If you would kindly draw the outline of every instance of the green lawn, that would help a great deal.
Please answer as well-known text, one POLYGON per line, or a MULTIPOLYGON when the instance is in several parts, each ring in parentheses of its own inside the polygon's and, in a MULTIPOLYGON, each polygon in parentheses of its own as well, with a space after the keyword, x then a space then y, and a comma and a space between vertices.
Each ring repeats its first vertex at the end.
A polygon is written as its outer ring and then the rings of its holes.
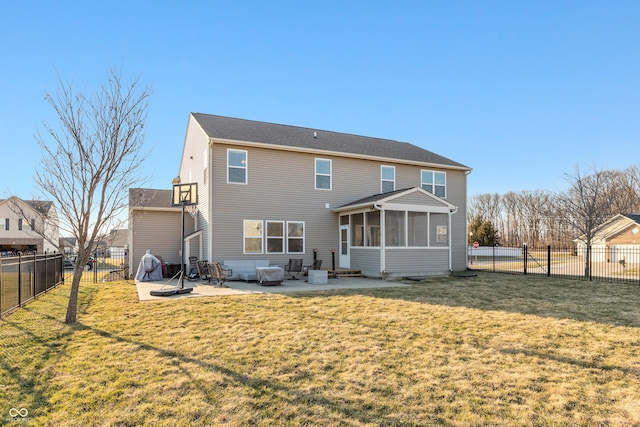
POLYGON ((0 322, 0 425, 63 426, 409 426, 640 426, 640 290, 637 286, 482 273, 475 277, 432 280, 406 288, 195 298, 138 303, 135 286, 125 281, 83 285, 77 326, 64 325, 68 284, 45 295, 0 322), (28 410, 27 417, 10 417, 11 408, 28 410))

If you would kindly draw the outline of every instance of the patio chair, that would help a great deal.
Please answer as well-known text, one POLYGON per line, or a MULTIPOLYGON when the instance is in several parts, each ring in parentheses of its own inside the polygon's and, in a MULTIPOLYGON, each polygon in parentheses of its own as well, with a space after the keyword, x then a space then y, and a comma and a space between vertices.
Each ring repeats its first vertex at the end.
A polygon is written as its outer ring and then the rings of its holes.
POLYGON ((189 267, 187 273, 186 271, 185 279, 189 280, 190 281, 195 281, 200 279, 199 271, 198 266, 198 262, 197 257, 193 256, 189 256, 189 267))
POLYGON ((212 263, 207 263, 210 278, 216 281, 214 286, 221 287, 228 287, 224 282, 233 275, 232 269, 226 268, 219 263, 211 264, 212 263))
POLYGON ((209 273, 208 266, 207 267, 208 261, 206 260, 202 260, 204 261, 197 261, 197 265, 196 263, 199 278, 205 280, 209 283, 211 283, 211 277, 209 273))
POLYGON ((313 264, 306 266, 303 267, 303 274, 304 276, 308 276, 308 271, 311 270, 318 270, 320 269, 322 264, 322 260, 316 260, 318 259, 314 260, 313 264))
POLYGON ((288 273, 292 281, 293 280, 297 280, 299 279, 295 276, 302 272, 303 263, 303 259, 289 259, 289 260, 288 264, 284 267, 284 271, 288 273))

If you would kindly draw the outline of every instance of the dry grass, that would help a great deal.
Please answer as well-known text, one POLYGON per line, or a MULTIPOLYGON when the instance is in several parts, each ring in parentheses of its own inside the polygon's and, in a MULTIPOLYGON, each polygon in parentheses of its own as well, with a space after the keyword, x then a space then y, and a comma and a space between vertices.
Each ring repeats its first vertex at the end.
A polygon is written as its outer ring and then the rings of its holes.
POLYGON ((82 285, 79 323, 72 328, 63 323, 68 287, 56 289, 0 323, 0 424, 20 421, 9 416, 10 408, 28 408, 27 426, 223 425, 228 426, 412 426, 431 425, 454 426, 640 426, 640 288, 635 286, 480 273, 478 277, 445 279, 419 283, 410 288, 197 298, 138 303, 134 286, 125 282, 82 285))

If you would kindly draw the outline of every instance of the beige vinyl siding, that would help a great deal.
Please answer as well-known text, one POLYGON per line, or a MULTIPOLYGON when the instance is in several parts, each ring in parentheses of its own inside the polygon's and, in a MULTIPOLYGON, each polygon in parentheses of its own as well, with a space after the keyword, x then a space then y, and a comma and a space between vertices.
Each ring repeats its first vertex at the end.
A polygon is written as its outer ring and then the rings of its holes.
POLYGON ((452 252, 452 271, 461 271, 467 269, 467 221, 466 217, 467 205, 467 174, 463 171, 447 171, 447 200, 459 208, 451 217, 450 235, 452 252))
MULTIPOLYGON (((421 170, 426 170, 446 172, 446 200, 458 208, 457 212, 451 215, 451 226, 449 232, 452 254, 452 269, 455 271, 465 270, 467 266, 467 242, 466 238, 467 228, 466 216, 467 198, 467 172, 463 170, 452 170, 444 168, 432 167, 421 167, 406 165, 396 166, 396 188, 399 189, 413 187, 420 187, 421 183, 421 170)), ((423 199, 421 204, 425 204, 423 199)))
POLYGON ((385 264, 386 272, 391 276, 404 276, 413 275, 417 276, 426 275, 437 275, 448 274, 449 254, 447 248, 437 249, 425 249, 387 248, 385 256, 385 264))
POLYGON ((251 259, 269 259, 273 264, 284 265, 290 257, 302 257, 308 265, 313 259, 313 249, 318 249, 318 258, 323 260, 323 265, 331 265, 331 250, 338 250, 338 216, 331 209, 369 195, 379 192, 379 163, 339 157, 321 156, 332 160, 332 190, 315 190, 315 156, 310 154, 247 147, 248 155, 247 185, 226 184, 226 150, 232 146, 214 144, 213 157, 213 186, 214 202, 213 227, 217 236, 213 243, 213 260, 223 260, 232 257, 247 258, 243 253, 242 228, 243 220, 305 221, 305 255, 273 254, 251 255, 251 259))
POLYGON ((416 192, 403 196, 395 198, 392 202, 394 204, 410 204, 424 206, 435 206, 442 207, 447 206, 439 201, 425 196, 423 193, 416 192))
POLYGON ((130 266, 132 274, 136 272, 141 258, 146 252, 146 250, 151 250, 153 255, 160 256, 165 263, 180 263, 180 259, 179 252, 181 247, 180 243, 181 237, 181 211, 164 211, 134 210, 130 219, 134 225, 132 229, 131 255, 133 264, 130 266))
MULTIPOLYGON (((209 190, 213 208, 211 228, 216 237, 212 243, 212 260, 219 261, 226 259, 268 259, 273 264, 284 265, 290 257, 303 257, 305 264, 310 264, 313 258, 313 249, 318 249, 318 259, 323 259, 323 266, 331 266, 331 250, 338 252, 338 214, 331 212, 331 209, 380 192, 380 166, 384 164, 396 166, 396 188, 420 187, 420 167, 370 160, 252 147, 214 143, 211 155, 212 171, 212 184, 209 190), (244 219, 283 221, 305 221, 305 255, 274 254, 244 255, 242 227, 244 219), (247 185, 227 184, 227 148, 246 150, 248 154, 247 185), (332 190, 315 190, 315 161, 316 157, 332 160, 332 190)), ((466 178, 464 171, 447 171, 447 201, 461 208, 455 216, 453 227, 462 227, 459 231, 450 235, 453 244, 463 248, 455 250, 464 258, 457 264, 466 266, 466 240, 460 238, 466 234, 465 204, 466 178), (452 187, 462 185, 461 190, 452 187)), ((443 264, 448 268, 448 254, 443 264)), ((419 200, 424 204, 424 196, 419 200)))
MULTIPOLYGON (((185 228, 185 234, 187 235, 199 230, 203 232, 202 240, 203 244, 202 253, 202 259, 208 259, 209 256, 208 251, 209 227, 207 227, 207 223, 209 216, 210 203, 209 180, 208 176, 211 161, 207 159, 207 168, 205 168, 204 160, 204 153, 207 152, 206 157, 210 157, 209 141, 207 136, 202 130, 196 120, 190 114, 185 141, 179 175, 182 183, 194 182, 198 184, 198 211, 193 225, 189 228, 185 228), (191 181, 188 180, 191 173, 191 181)), ((191 247, 191 253, 197 253, 196 248, 191 247)))
POLYGON ((351 248, 350 267, 351 269, 360 270, 364 275, 374 277, 380 277, 381 268, 380 261, 380 249, 353 247, 351 248))

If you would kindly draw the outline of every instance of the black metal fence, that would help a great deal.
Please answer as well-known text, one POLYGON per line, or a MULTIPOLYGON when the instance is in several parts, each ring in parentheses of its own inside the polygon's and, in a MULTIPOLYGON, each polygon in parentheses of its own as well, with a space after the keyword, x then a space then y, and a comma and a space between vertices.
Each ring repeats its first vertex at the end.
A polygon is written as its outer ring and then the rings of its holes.
POLYGON ((63 270, 64 266, 64 255, 59 254, 35 254, 0 257, 0 316, 3 316, 35 298, 39 295, 64 282, 63 270))
MULTIPOLYGON (((75 255, 56 253, 54 254, 35 254, 8 256, 0 256, 0 316, 4 316, 45 292, 65 282, 71 283, 73 277, 75 265, 75 255)), ((88 283, 96 283, 106 281, 128 279, 129 275, 128 258, 126 252, 122 251, 117 253, 110 253, 96 254, 82 267, 83 271, 81 282, 88 283)))
MULTIPOLYGON (((83 272, 81 283, 95 283, 107 281, 128 279, 129 275, 128 256, 128 252, 123 250, 121 251, 106 251, 94 254, 87 263, 82 266, 83 272)), ((65 281, 71 282, 74 272, 76 255, 72 254, 67 254, 65 261, 65 266, 64 271, 65 281)))
POLYGON ((596 281, 633 283, 640 284, 640 248, 633 245, 613 245, 605 247, 597 246, 589 247, 581 246, 574 248, 554 248, 550 246, 535 248, 524 245, 518 248, 492 247, 468 248, 469 260, 468 265, 469 269, 504 273, 541 275, 596 281))

